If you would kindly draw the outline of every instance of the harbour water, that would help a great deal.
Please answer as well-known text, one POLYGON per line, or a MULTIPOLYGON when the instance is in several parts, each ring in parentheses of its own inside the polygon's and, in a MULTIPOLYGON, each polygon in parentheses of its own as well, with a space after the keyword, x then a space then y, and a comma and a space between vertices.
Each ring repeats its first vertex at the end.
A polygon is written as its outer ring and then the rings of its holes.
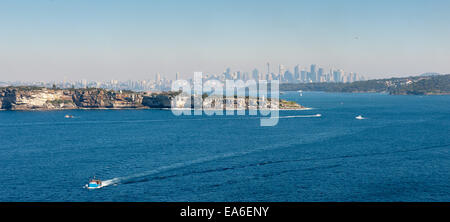
POLYGON ((288 118, 280 118, 277 126, 261 128, 259 119, 252 116, 174 116, 169 110, 83 110, 61 111, 0 111, 0 201, 450 201, 450 96, 394 96, 382 94, 359 94, 304 92, 301 97, 294 91, 280 96, 314 109, 302 110, 280 111, 280 115, 288 118), (88 190, 83 187, 93 175, 103 180, 107 186, 97 190, 88 190), (354 119, 361 114, 365 119, 354 119), (63 118, 70 114, 74 118, 63 118))

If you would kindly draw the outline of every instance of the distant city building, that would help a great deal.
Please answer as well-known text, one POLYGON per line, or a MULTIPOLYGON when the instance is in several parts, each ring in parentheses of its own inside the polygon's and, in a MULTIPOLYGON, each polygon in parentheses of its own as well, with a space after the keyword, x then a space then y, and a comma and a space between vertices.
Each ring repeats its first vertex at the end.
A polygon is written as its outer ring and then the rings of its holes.
POLYGON ((278 76, 279 74, 279 80, 282 81, 284 80, 284 76, 285 72, 286 69, 284 65, 280 64, 279 67, 279 71, 278 76))
POLYGON ((259 73, 258 69, 255 68, 252 72, 252 78, 255 80, 260 80, 261 79, 259 73))
POLYGON ((295 81, 299 81, 300 77, 300 66, 298 65, 297 64, 294 68, 294 77, 295 81))

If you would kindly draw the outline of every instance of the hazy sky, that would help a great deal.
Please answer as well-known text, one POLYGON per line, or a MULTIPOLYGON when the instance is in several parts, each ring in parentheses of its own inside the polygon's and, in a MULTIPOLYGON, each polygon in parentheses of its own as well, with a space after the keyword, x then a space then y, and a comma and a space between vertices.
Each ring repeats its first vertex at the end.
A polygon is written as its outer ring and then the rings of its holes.
POLYGON ((327 69, 333 67, 359 73, 371 78, 415 74, 430 72, 450 73, 450 0, 419 1, 411 0, 383 0, 371 1, 349 0, 310 0, 236 1, 232 0, 178 1, 164 0, 160 1, 68 0, 0 0, 0 80, 48 80, 77 79, 102 80, 153 79, 156 71, 173 79, 177 71, 184 77, 190 77, 194 71, 221 73, 227 66, 234 70, 251 71, 254 67, 265 72, 265 62, 271 62, 274 73, 280 63, 292 70, 294 65, 299 64, 304 68, 313 62, 327 69))

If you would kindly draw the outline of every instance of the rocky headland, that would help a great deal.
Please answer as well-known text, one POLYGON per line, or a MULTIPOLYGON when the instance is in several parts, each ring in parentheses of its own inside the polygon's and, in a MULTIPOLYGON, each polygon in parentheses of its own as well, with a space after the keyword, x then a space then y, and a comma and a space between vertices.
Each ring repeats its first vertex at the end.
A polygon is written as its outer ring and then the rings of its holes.
MULTIPOLYGON (((158 92, 152 93, 144 92, 122 91, 107 90, 98 88, 74 89, 64 89, 37 87, 4 87, 0 89, 0 109, 5 110, 55 110, 78 109, 137 109, 160 108, 169 108, 173 107, 180 108, 194 108, 195 100, 194 96, 183 96, 178 92, 158 92), (175 99, 177 95, 180 95, 176 101, 175 99)), ((231 106, 237 109, 255 109, 259 107, 265 108, 277 106, 281 109, 306 109, 306 108, 292 101, 279 100, 276 104, 269 99, 265 99, 244 97, 223 97, 218 100, 217 97, 208 97, 202 94, 200 107, 206 108, 211 107, 211 103, 222 103, 224 109, 231 106)))

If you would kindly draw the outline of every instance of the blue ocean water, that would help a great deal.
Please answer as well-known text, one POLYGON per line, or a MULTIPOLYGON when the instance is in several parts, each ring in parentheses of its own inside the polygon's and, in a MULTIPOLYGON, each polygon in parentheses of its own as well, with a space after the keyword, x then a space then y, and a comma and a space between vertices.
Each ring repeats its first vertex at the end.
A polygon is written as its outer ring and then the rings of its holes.
POLYGON ((302 97, 293 92, 284 94, 282 98, 296 101, 314 109, 299 111, 281 111, 280 116, 288 116, 322 114, 320 118, 280 118, 277 127, 261 127, 259 119, 249 116, 175 116, 168 110, 97 110, 0 112, 0 201, 450 201, 450 96, 393 96, 382 94, 342 94, 314 92, 304 92, 302 97), (96 190, 89 190, 82 188, 93 175, 112 185, 96 190), (358 114, 368 118, 363 120, 354 119, 358 114), (74 115, 74 119, 64 119, 65 114, 74 115))

